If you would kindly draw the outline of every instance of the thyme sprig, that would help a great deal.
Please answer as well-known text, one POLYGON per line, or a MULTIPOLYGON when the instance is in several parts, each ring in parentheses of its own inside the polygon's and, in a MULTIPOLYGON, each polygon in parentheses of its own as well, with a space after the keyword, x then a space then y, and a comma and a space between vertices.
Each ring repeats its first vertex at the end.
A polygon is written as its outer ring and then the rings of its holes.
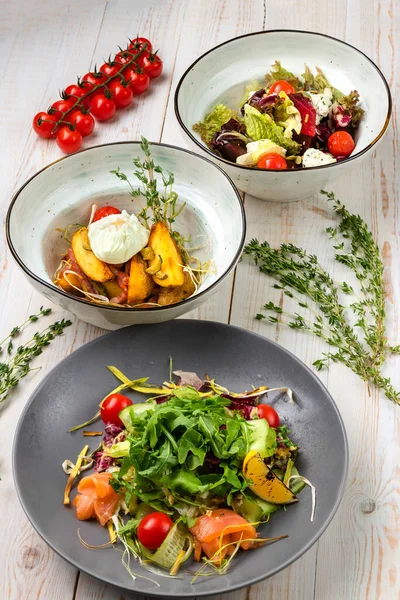
POLYGON ((127 176, 118 169, 111 171, 114 174, 121 180, 127 182, 130 188, 130 195, 135 198, 145 197, 146 204, 137 217, 142 220, 147 227, 150 228, 150 222, 164 222, 170 229, 172 234, 178 235, 172 231, 171 226, 186 204, 184 203, 177 209, 177 203, 178 195, 173 189, 174 179, 174 175, 168 171, 164 172, 160 166, 155 164, 151 156, 150 143, 142 136, 140 145, 145 157, 143 161, 138 157, 133 159, 133 163, 137 170, 133 172, 135 176, 144 186, 136 188, 131 184, 127 176), (162 176, 163 191, 159 190, 155 172, 162 176))
MULTIPOLYGON (((65 319, 55 322, 39 332, 36 332, 32 338, 24 344, 19 346, 13 354, 13 340, 28 323, 35 322, 42 316, 48 316, 51 312, 50 308, 45 309, 41 307, 39 313, 29 316, 27 320, 20 325, 13 328, 10 333, 3 341, 1 346, 8 341, 7 350, 8 359, 4 362, 0 362, 0 403, 5 400, 13 388, 17 386, 20 380, 24 377, 31 371, 37 369, 31 368, 31 361, 37 356, 42 354, 44 347, 48 346, 56 337, 63 334, 65 328, 71 325, 71 321, 65 319)), ((4 351, 1 347, 0 354, 4 351)))
POLYGON ((266 319, 272 323, 283 323, 291 328, 311 333, 324 340, 334 349, 322 353, 322 357, 312 363, 319 371, 332 361, 344 363, 363 380, 382 389, 389 399, 400 405, 400 392, 394 389, 389 378, 382 375, 381 369, 387 354, 400 354, 400 345, 394 346, 389 344, 385 336, 385 293, 383 279, 384 268, 379 248, 366 224, 359 215, 351 214, 332 193, 323 192, 333 204, 334 211, 340 218, 339 226, 326 229, 335 249, 335 260, 349 268, 355 275, 359 283, 358 293, 346 281, 338 282, 319 264, 317 256, 289 243, 282 244, 279 249, 272 249, 268 243, 254 239, 244 248, 244 254, 250 256, 261 271, 278 281, 273 287, 282 291, 284 295, 295 300, 300 308, 310 309, 311 319, 307 319, 299 312, 289 313, 273 302, 268 302, 263 308, 268 314, 257 313, 256 320, 266 319), (350 303, 344 301, 346 296, 350 303))

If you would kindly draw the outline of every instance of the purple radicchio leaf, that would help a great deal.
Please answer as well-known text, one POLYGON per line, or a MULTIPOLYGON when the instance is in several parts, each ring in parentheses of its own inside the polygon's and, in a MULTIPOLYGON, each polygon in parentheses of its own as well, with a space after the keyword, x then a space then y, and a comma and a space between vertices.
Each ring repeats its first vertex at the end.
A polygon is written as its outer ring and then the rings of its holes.
POLYGON ((257 404, 258 396, 252 396, 234 397, 227 394, 221 394, 221 396, 232 401, 228 408, 234 410, 242 412, 245 419, 247 420, 251 420, 251 413, 253 409, 257 404))
POLYGON ((213 135, 210 146, 215 151, 223 158, 232 162, 236 162, 237 157, 247 152, 246 146, 248 139, 245 134, 245 126, 237 120, 232 118, 222 126, 220 131, 213 135))
POLYGON ((123 429, 119 426, 109 422, 105 427, 105 434, 103 440, 103 445, 108 447, 112 446, 115 442, 115 441, 118 436, 118 442, 123 440, 125 437, 125 433, 123 429))
POLYGON ((114 459, 111 457, 104 454, 103 452, 99 451, 94 455, 94 459, 95 463, 94 470, 96 472, 101 472, 105 471, 114 463, 114 459))
POLYGON ((348 127, 350 124, 352 119, 352 115, 350 111, 346 111, 340 104, 335 104, 331 113, 331 121, 335 128, 340 128, 342 129, 348 127))
POLYGON ((244 107, 247 103, 248 105, 258 107, 259 102, 266 94, 265 88, 261 88, 261 89, 253 93, 251 97, 245 102, 241 108, 241 112, 243 116, 244 114, 244 107))
POLYGON ((332 132, 331 128, 329 126, 328 121, 324 121, 316 125, 316 138, 319 142, 325 146, 327 145, 328 139, 330 136, 332 132))
MULTIPOLYGON (((126 435, 124 430, 119 426, 109 422, 105 427, 105 433, 103 439, 103 446, 107 447, 111 447, 115 443, 120 442, 124 440, 126 435)), ((99 451, 94 455, 95 466, 94 468, 95 472, 101 472, 106 470, 115 463, 115 459, 105 454, 101 451, 99 451)))
POLYGON ((168 401, 170 397, 168 396, 160 396, 155 399, 157 404, 161 404, 166 402, 168 401))

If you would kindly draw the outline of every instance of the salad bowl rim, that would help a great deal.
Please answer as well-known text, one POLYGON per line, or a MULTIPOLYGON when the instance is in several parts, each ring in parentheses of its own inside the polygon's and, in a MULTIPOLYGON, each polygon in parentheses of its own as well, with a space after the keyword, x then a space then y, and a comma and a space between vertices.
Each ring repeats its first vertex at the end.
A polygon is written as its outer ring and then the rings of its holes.
POLYGON ((158 142, 150 142, 150 146, 159 146, 189 154, 207 163, 218 170, 228 181, 237 200, 240 209, 242 234, 237 250, 227 269, 209 286, 195 294, 179 302, 169 305, 148 308, 130 307, 123 307, 95 304, 66 292, 54 284, 44 280, 28 268, 20 257, 13 244, 10 223, 13 209, 21 193, 28 184, 38 176, 55 165, 77 155, 99 148, 128 144, 135 144, 140 146, 140 140, 125 140, 124 141, 112 142, 89 147, 72 154, 56 159, 38 171, 32 176, 26 180, 13 196, 6 217, 5 226, 7 243, 14 259, 27 276, 49 289, 69 299, 94 308, 120 312, 135 312, 144 313, 148 311, 157 312, 167 311, 183 305, 187 305, 200 298, 211 291, 225 279, 236 265, 241 255, 244 246, 246 233, 246 215, 240 193, 227 173, 218 165, 206 157, 201 156, 193 151, 175 145, 158 142))
POLYGON ((371 149, 384 135, 388 127, 392 112, 392 98, 388 82, 377 64, 361 50, 351 44, 333 36, 322 33, 307 30, 287 29, 268 29, 245 34, 231 38, 215 46, 198 57, 194 62, 190 64, 181 77, 176 88, 174 98, 174 111, 179 124, 189 138, 204 152, 221 162, 232 167, 259 173, 292 173, 307 172, 311 170, 319 170, 329 168, 347 163, 363 155, 371 149), (354 50, 367 60, 374 68, 381 78, 386 89, 388 101, 388 109, 384 124, 381 130, 375 138, 364 148, 358 152, 338 162, 309 167, 303 171, 303 169, 256 169, 253 167, 239 164, 228 160, 215 154, 188 129, 184 123, 180 114, 179 107, 179 93, 186 77, 195 66, 199 62, 208 55, 226 45, 241 39, 261 35, 265 35, 270 33, 293 33, 324 37, 346 46, 354 50))

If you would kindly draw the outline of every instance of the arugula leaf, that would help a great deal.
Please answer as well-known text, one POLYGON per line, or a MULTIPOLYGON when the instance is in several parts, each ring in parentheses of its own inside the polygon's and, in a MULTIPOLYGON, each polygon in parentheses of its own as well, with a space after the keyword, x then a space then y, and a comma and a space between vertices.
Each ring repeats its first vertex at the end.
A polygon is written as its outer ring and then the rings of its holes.
POLYGON ((202 447, 204 440, 203 436, 197 431, 192 429, 188 429, 183 435, 179 441, 178 452, 178 463, 183 464, 186 460, 190 451, 201 461, 199 464, 203 464, 206 453, 206 450, 202 447))

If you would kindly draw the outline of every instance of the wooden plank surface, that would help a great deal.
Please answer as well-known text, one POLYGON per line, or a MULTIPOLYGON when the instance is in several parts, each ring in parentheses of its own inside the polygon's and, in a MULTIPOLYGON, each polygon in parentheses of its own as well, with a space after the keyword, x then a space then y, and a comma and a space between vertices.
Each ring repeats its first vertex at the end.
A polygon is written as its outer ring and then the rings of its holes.
MULTIPOLYGON (((0 4, 0 82, 3 102, 0 112, 1 150, 1 217, 3 221, 12 193, 33 173, 61 155, 55 143, 42 142, 29 130, 32 115, 56 100, 56 91, 83 73, 138 31, 154 40, 165 62, 165 74, 152 88, 151 92, 108 124, 99 127, 89 144, 136 138, 142 134, 152 139, 185 146, 173 113, 173 91, 187 65, 212 46, 237 35, 266 28, 293 28, 319 31, 342 38, 359 47, 380 65, 392 88, 395 110, 390 128, 381 146, 351 175, 334 184, 333 189, 352 211, 359 212, 371 225, 384 251, 388 300, 388 337, 398 341, 400 281, 398 177, 395 164, 400 151, 398 129, 400 6, 394 0, 359 0, 311 3, 270 0, 147 0, 73 0, 33 1, 0 4)), ((344 500, 334 520, 318 543, 294 565, 263 583, 228 595, 231 600, 364 600, 400 600, 400 436, 399 409, 374 392, 370 398, 364 385, 344 367, 336 366, 319 375, 337 401, 349 435, 350 472, 344 500)), ((31 392, 50 368, 81 344, 103 333, 99 329, 76 321, 40 360, 42 370, 28 376, 22 385, 0 409, 0 505, 2 509, 0 556, 0 598, 10 600, 92 600, 143 599, 136 595, 128 595, 77 572, 46 546, 23 515, 12 482, 11 451, 16 422, 31 392)), ((324 348, 319 341, 301 334, 253 320, 265 301, 275 297, 269 280, 244 260, 216 295, 187 316, 227 322, 256 331, 282 344, 310 365, 324 348)), ((288 240, 315 251, 327 265, 334 267, 323 229, 333 220, 323 197, 316 197, 291 205, 266 203, 245 197, 249 237, 267 238, 273 245, 288 240)), ((33 290, 9 257, 3 234, 0 246, 0 295, 2 299, 0 338, 45 302, 33 290)), ((399 359, 391 360, 386 372, 400 385, 399 359)), ((68 316, 56 308, 52 317, 68 316)))

